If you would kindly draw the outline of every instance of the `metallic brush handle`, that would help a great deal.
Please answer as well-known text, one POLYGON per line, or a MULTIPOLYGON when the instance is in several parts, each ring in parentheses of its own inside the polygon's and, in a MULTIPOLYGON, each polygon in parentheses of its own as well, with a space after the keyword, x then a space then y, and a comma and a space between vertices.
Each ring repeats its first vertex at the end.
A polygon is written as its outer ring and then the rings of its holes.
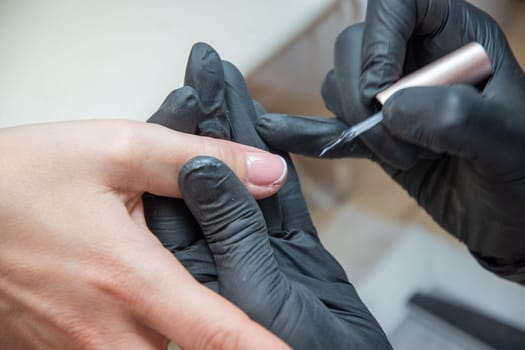
POLYGON ((382 104, 391 96, 396 92, 404 88, 420 86, 435 86, 456 84, 460 83, 473 85, 480 82, 488 77, 492 72, 492 64, 484 48, 478 42, 472 42, 427 65, 404 77, 383 91, 376 95, 376 99, 382 104))
MULTIPOLYGON (((482 81, 491 75, 493 69, 491 61, 482 45, 476 42, 472 42, 427 65, 404 77, 383 91, 376 95, 376 99, 383 105, 387 99, 399 90, 410 87, 423 86, 435 86, 456 84, 460 83, 473 85, 482 81)), ((321 157, 341 143, 350 141, 373 127, 381 122, 383 118, 382 112, 378 112, 372 116, 353 126, 347 129, 335 140, 326 145, 320 152, 321 157)))

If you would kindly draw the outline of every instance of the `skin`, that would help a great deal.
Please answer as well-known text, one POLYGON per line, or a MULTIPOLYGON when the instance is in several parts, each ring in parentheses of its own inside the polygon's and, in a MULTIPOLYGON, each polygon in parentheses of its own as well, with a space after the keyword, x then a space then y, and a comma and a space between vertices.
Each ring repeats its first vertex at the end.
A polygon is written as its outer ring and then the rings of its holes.
POLYGON ((197 282, 151 233, 145 224, 141 195, 146 191, 163 196, 180 196, 177 180, 179 170, 186 161, 200 154, 217 157, 228 164, 251 192, 260 196, 275 193, 282 183, 253 186, 249 179, 246 158, 248 153, 258 152, 260 156, 275 160, 272 154, 228 142, 179 133, 157 125, 123 121, 87 121, 49 124, 0 129, 0 167, 2 174, 0 187, 0 349, 164 349, 169 338, 185 349, 287 349, 286 345, 229 302, 197 282))

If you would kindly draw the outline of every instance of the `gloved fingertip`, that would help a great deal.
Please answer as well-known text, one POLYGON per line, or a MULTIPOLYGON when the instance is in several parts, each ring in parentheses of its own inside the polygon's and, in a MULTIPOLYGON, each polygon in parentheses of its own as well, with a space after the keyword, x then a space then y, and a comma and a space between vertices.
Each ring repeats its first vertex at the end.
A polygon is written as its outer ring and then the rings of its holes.
POLYGON ((212 73, 222 68, 221 63, 220 65, 221 60, 218 54, 211 46, 203 42, 199 42, 194 44, 191 50, 188 60, 186 69, 185 84, 186 85, 194 86, 196 83, 196 78, 192 72, 197 71, 204 68, 206 72, 207 71, 212 73))
POLYGON ((231 62, 223 59, 222 61, 223 67, 223 69, 229 73, 234 72, 239 72, 239 71, 235 65, 231 62))
POLYGON ((275 142, 280 143, 279 140, 286 140, 288 135, 292 130, 288 127, 287 123, 287 119, 288 115, 282 114, 267 113, 258 117, 255 123, 255 128, 258 134, 270 145, 275 146, 275 142))
POLYGON ((222 61, 223 67, 225 80, 227 85, 238 93, 242 93, 242 95, 245 95, 244 91, 248 91, 247 86, 245 82, 241 72, 235 65, 228 61, 224 60, 222 61))
POLYGON ((199 156, 194 158, 189 161, 181 168, 178 179, 179 187, 184 200, 196 203, 208 203, 216 201, 221 196, 225 193, 233 191, 231 177, 238 175, 239 179, 236 180, 240 186, 245 188, 250 191, 255 198, 264 198, 275 193, 286 181, 288 170, 286 161, 282 157, 266 152, 249 152, 245 154, 245 166, 240 169, 241 174, 236 174, 224 163, 218 159, 206 156, 199 156), (228 182, 229 184, 227 189, 223 188, 228 182))
POLYGON ((224 91, 225 87, 223 67, 221 59, 219 55, 210 45, 201 42, 194 45, 189 56, 186 68, 185 80, 185 84, 194 87, 198 94, 205 114, 210 118, 216 118, 221 119, 224 123, 224 112, 223 108, 224 102, 224 91))
POLYGON ((157 111, 146 122, 159 124, 174 130, 189 133, 194 133, 202 113, 202 107, 198 96, 195 90, 189 86, 185 86, 171 92, 163 102, 157 111))
POLYGON ((349 39, 352 43, 355 37, 359 38, 360 41, 362 37, 364 29, 365 29, 365 24, 364 22, 361 22, 350 25, 347 27, 337 35, 335 43, 335 46, 346 43, 349 39))
POLYGON ((216 200, 215 196, 221 182, 231 174, 227 166, 221 161, 215 158, 206 156, 199 156, 189 160, 180 170, 178 178, 179 187, 182 194, 185 199, 190 199, 197 202, 204 202, 216 200))
POLYGON ((193 45, 189 56, 202 61, 204 60, 211 55, 213 55, 218 56, 215 50, 208 44, 204 42, 198 42, 193 45))

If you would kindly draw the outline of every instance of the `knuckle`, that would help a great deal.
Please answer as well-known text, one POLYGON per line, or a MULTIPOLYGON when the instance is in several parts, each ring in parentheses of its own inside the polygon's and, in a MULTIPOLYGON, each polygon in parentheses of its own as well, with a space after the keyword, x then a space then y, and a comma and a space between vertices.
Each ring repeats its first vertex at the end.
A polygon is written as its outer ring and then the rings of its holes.
POLYGON ((142 305, 136 303, 141 303, 140 282, 137 274, 131 263, 126 263, 126 257, 120 257, 116 254, 110 255, 106 254, 105 256, 100 256, 92 270, 86 273, 87 284, 93 288, 108 296, 112 299, 128 306, 133 305, 142 305))
POLYGON ((105 341, 106 335, 103 329, 94 322, 92 322, 83 315, 78 313, 77 310, 56 310, 38 315, 49 323, 57 333, 62 335, 66 341, 76 349, 87 349, 92 350, 103 349, 105 341))
POLYGON ((94 350, 103 349, 104 344, 103 339, 104 338, 100 331, 96 330, 95 327, 90 327, 84 323, 76 322, 69 322, 63 326, 67 327, 66 328, 66 333, 68 337, 78 350, 79 349, 94 350))
POLYGON ((210 160, 210 164, 217 168, 223 165, 221 163, 226 164, 229 168, 235 169, 239 167, 238 161, 240 161, 239 157, 241 150, 234 146, 230 143, 223 142, 222 140, 205 140, 207 141, 201 144, 203 154, 210 158, 213 158, 214 160, 210 160))
POLYGON ((141 138, 140 136, 140 132, 136 126, 135 123, 126 121, 117 121, 117 127, 112 129, 112 135, 106 135, 107 139, 106 146, 104 150, 104 154, 107 161, 113 166, 126 166, 130 164, 135 152, 140 149, 139 143, 141 138))
POLYGON ((219 349, 228 349, 235 350, 240 348, 240 336, 241 330, 228 327, 216 327, 211 330, 205 330, 203 336, 197 338, 197 341, 201 344, 197 344, 196 348, 208 349, 212 350, 219 349))

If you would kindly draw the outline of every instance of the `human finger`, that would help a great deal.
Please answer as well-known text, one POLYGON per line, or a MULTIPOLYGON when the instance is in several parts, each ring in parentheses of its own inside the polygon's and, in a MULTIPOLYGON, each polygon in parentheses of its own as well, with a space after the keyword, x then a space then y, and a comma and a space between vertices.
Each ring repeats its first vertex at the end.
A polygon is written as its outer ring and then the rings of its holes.
POLYGON ((247 188, 256 198, 264 198, 276 192, 286 180, 286 166, 280 157, 255 148, 237 144, 231 142, 177 132, 157 125, 135 122, 115 122, 110 126, 102 122, 98 124, 101 128, 105 126, 118 133, 113 135, 108 147, 104 147, 103 153, 108 155, 108 165, 112 170, 110 174, 110 185, 120 188, 125 185, 127 190, 132 190, 170 197, 180 197, 180 192, 176 178, 179 171, 185 162, 198 155, 206 155, 216 157, 222 160, 231 167, 247 188))

